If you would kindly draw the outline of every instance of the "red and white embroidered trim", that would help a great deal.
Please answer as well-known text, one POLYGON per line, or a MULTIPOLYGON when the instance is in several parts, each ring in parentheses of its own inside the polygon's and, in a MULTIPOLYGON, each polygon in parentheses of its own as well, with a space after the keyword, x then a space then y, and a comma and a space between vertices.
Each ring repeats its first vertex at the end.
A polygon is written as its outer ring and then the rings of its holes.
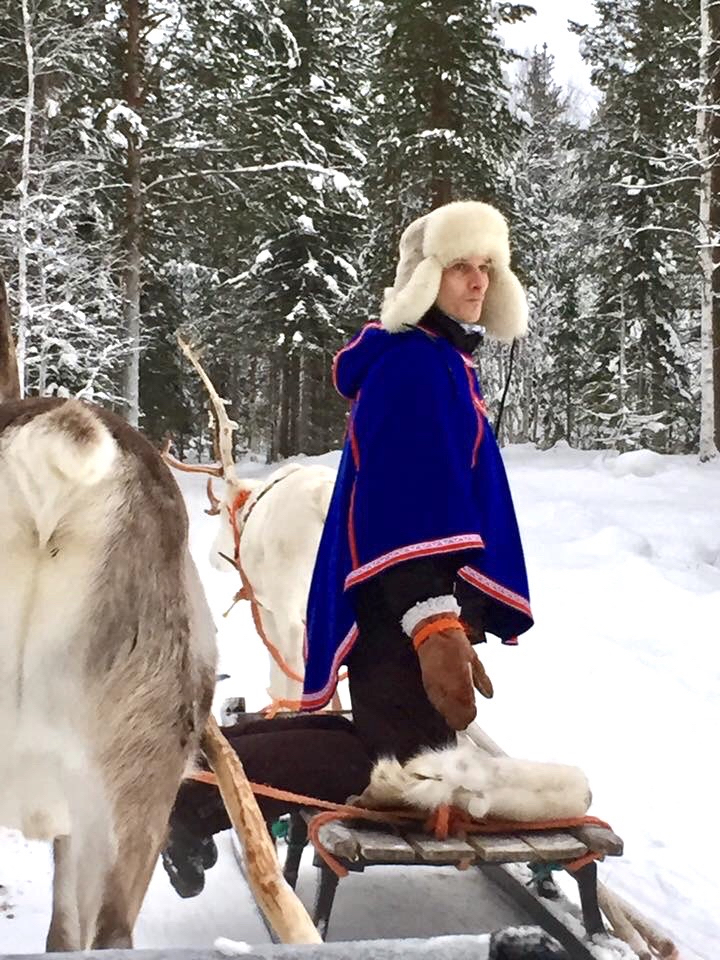
POLYGON ((303 693, 301 700, 301 708, 318 709, 324 706, 331 698, 337 686, 339 669, 342 662, 354 645, 358 636, 358 628, 354 623, 336 652, 329 674, 329 678, 322 690, 309 693, 303 693))
POLYGON ((493 580, 471 567, 467 566, 459 570, 458 574, 469 583, 498 600, 524 613, 532 619, 532 614, 529 602, 526 598, 493 580))
POLYGON ((348 515, 348 541, 351 557, 351 562, 353 566, 358 566, 358 553, 355 533, 354 514, 354 508, 356 489, 356 481, 354 481, 352 487, 348 515))
MULTIPOLYGON (((353 407, 348 423, 347 431, 352 453, 355 470, 358 471, 360 467, 360 453, 354 426, 354 415, 355 407, 353 407)), ((360 398, 360 390, 357 396, 356 403, 360 398)))
POLYGON ((478 454, 484 434, 484 423, 487 413, 485 405, 483 401, 476 391, 475 387, 475 383, 471 369, 466 365, 466 371, 468 382, 468 386, 472 404, 475 410, 478 428, 471 461, 471 465, 474 469, 477 463, 478 454))
POLYGON ((464 549, 479 549, 484 548, 484 542, 481 536, 477 534, 467 534, 414 544, 398 548, 367 563, 352 571, 345 579, 345 590, 387 568, 407 559, 457 551, 464 549))

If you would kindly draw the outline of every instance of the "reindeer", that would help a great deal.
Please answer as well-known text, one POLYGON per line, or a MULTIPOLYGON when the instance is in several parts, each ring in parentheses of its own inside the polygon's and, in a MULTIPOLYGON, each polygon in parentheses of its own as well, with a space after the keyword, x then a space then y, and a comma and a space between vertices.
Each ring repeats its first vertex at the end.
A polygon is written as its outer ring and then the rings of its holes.
POLYGON ((271 710, 298 708, 302 691, 304 671, 304 634, 307 602, 315 559, 337 472, 323 465, 285 464, 263 480, 239 478, 232 456, 232 435, 237 426, 228 416, 225 405, 192 349, 179 337, 181 348, 200 376, 210 397, 214 413, 216 449, 220 460, 220 465, 186 464, 170 455, 168 443, 164 451, 165 461, 179 470, 209 474, 207 490, 211 506, 206 512, 220 517, 221 525, 211 549, 211 562, 218 569, 227 570, 229 561, 239 570, 244 586, 238 597, 252 601, 256 628, 270 654, 270 693, 273 703, 271 710), (214 495, 212 477, 224 479, 224 489, 220 499, 214 495))
POLYGON ((80 401, 51 398, 18 399, 5 287, 0 279, 0 388, 0 545, 0 727, 4 736, 0 759, 0 825, 21 830, 27 838, 53 841, 54 861, 52 917, 46 944, 49 951, 132 947, 132 929, 166 833, 170 811, 187 762, 195 750, 209 714, 216 664, 214 625, 187 545, 187 515, 181 493, 161 456, 142 435, 113 413, 80 401))

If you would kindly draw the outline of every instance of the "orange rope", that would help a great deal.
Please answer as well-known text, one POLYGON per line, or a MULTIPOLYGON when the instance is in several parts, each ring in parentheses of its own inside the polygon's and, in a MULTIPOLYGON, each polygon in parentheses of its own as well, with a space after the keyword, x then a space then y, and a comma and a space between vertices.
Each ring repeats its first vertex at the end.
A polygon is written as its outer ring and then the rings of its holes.
POLYGON ((296 701, 279 698, 273 698, 271 703, 260 711, 266 719, 274 719, 280 710, 285 710, 297 712, 301 709, 301 701, 296 701))
MULTIPOLYGON (((443 804, 428 818, 426 814, 416 810, 373 810, 345 804, 339 804, 261 784, 250 782, 250 786, 255 794, 304 806, 319 808, 325 811, 314 816, 308 825, 308 836, 319 855, 339 877, 347 877, 348 871, 325 847, 318 836, 321 826, 334 821, 359 819, 392 824, 404 824, 415 821, 423 821, 425 831, 431 833, 438 839, 475 833, 492 835, 505 833, 534 832, 574 828, 591 825, 612 829, 607 822, 593 816, 522 822, 501 820, 473 820, 464 811, 443 804)), ((563 864, 564 869, 575 872, 594 860, 603 859, 603 854, 591 851, 576 860, 563 864)), ((217 786, 217 780, 213 772, 197 771, 188 778, 217 786)))
POLYGON ((412 641, 415 651, 418 651, 420 647, 430 635, 451 629, 462 629, 462 626, 458 618, 454 616, 448 616, 428 622, 422 626, 413 633, 412 641))
POLYGON ((244 507, 251 495, 252 490, 240 490, 236 495, 232 503, 229 508, 229 514, 233 532, 234 545, 236 560, 239 553, 240 535, 237 522, 237 515, 244 507))

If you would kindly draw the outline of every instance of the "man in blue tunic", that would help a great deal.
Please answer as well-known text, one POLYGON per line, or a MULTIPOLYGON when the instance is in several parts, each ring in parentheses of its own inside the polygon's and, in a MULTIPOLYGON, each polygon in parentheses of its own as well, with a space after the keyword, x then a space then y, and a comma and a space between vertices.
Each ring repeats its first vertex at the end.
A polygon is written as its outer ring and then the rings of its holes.
POLYGON ((347 663, 355 728, 370 756, 393 754, 403 761, 423 747, 446 745, 476 717, 473 684, 487 697, 493 688, 471 645, 491 633, 510 645, 532 625, 524 558, 509 488, 471 357, 482 336, 472 328, 479 323, 488 335, 508 341, 527 332, 527 304, 521 285, 510 269, 508 227, 502 215, 489 204, 468 201, 448 204, 413 222, 403 233, 394 286, 386 291, 380 322, 367 324, 336 357, 334 365, 335 386, 351 402, 348 429, 334 493, 320 544, 308 604, 304 708, 312 710, 325 706, 334 692, 340 666, 347 663))
MULTIPOLYGON (((471 359, 481 337, 472 327, 479 322, 487 334, 507 341, 526 332, 526 297, 509 267, 508 227, 499 212, 484 203, 451 203, 412 223, 403 234, 394 286, 386 292, 380 323, 367 324, 338 355, 334 364, 335 386, 352 403, 348 432, 330 510, 323 532, 309 597, 304 706, 316 710, 331 699, 342 662, 348 666, 355 729, 338 718, 300 717, 246 724, 225 732, 250 775, 286 790, 340 800, 365 788, 373 759, 392 753, 403 761, 425 746, 444 746, 475 717, 473 681, 487 697, 493 690, 472 646, 490 632, 509 644, 532 625, 524 562, 508 484, 471 359)), ((183 897, 199 893, 216 854, 211 834, 228 827, 225 810, 215 788, 187 781, 182 785, 171 820, 170 842, 162 857, 174 886, 183 897)), ((267 822, 292 809, 292 804, 260 800, 267 822)))

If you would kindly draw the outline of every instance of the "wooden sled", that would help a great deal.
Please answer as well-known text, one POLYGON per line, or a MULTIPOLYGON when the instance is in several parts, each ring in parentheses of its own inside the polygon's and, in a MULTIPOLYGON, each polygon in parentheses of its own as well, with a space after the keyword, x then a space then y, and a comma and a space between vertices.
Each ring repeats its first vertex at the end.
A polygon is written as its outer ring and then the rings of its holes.
MULTIPOLYGON (((592 852, 604 856, 622 856, 623 840, 609 829, 589 825, 570 829, 527 832, 519 829, 507 833, 438 840, 414 827, 399 827, 383 824, 344 820, 321 825, 318 838, 323 846, 348 872, 363 872, 370 866, 388 865, 455 866, 478 869, 517 903, 521 910, 564 946, 572 960, 594 960, 590 947, 595 937, 609 944, 603 913, 611 925, 614 934, 630 945, 640 960, 676 960, 678 955, 674 943, 644 917, 598 882, 595 859, 571 872, 578 884, 580 910, 567 900, 549 901, 535 893, 527 865, 568 865, 592 852)), ((289 887, 295 889, 302 854, 308 843, 308 824, 319 811, 309 806, 298 808, 290 818, 283 876, 289 887)), ((339 878, 316 851, 313 863, 320 870, 311 920, 324 940, 327 934, 339 878)), ((501 750, 475 723, 465 733, 478 748, 493 756, 503 755, 501 750)), ((243 874, 247 877, 245 859, 238 843, 232 845, 243 874)), ((272 939, 278 941, 272 923, 265 922, 272 939)), ((244 714, 248 720, 261 719, 252 714, 244 714)))

